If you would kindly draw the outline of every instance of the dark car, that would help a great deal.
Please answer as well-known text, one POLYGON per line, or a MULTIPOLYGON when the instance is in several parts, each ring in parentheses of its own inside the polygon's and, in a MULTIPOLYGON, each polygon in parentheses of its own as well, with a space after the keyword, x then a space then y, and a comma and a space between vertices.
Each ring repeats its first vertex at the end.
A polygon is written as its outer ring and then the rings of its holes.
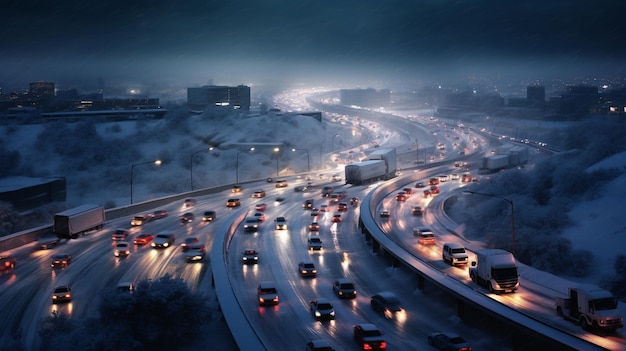
POLYGON ((328 299, 322 298, 318 298, 310 301, 310 309, 312 314, 317 320, 328 319, 335 319, 335 313, 334 308, 332 304, 328 299))
POLYGON ((130 233, 129 230, 123 229, 116 229, 112 234, 112 240, 124 240, 128 237, 130 233))
POLYGON ((242 260, 243 264, 254 264, 258 263, 259 257, 258 252, 254 249, 247 249, 243 251, 242 260))
POLYGON ((439 349, 447 351, 470 351, 471 347, 467 341, 463 338, 455 334, 447 333, 433 333, 428 335, 428 342, 439 349))
POLYGON ((160 219, 164 218, 168 216, 168 212, 165 210, 157 210, 153 212, 153 217, 156 221, 156 219, 160 219))
POLYGON ((277 305, 279 302, 279 298, 276 286, 274 282, 268 281, 260 282, 257 289, 257 297, 260 305, 277 305))
POLYGON ((237 207, 241 205, 241 204, 240 200, 236 198, 232 198, 227 200, 226 207, 237 207))
POLYGON ((317 274, 317 270, 313 262, 300 262, 298 266, 298 268, 299 272, 302 277, 315 277, 317 274))
POLYGON ((54 303, 63 302, 67 302, 71 301, 72 296, 71 293, 71 288, 68 286, 57 286, 54 290, 52 296, 52 302, 54 303))
POLYGON ((418 206, 413 206, 412 210, 411 210, 413 215, 421 215, 423 214, 423 210, 422 207, 418 206))
POLYGON ((51 266, 54 268, 64 268, 68 266, 71 262, 71 255, 67 254, 56 254, 52 256, 52 261, 51 266))
POLYGON ((205 222, 210 222, 216 219, 216 212, 214 211, 205 211, 203 214, 202 220, 205 222))
POLYGON ((357 294, 354 283, 350 280, 346 278, 341 278, 333 281, 333 290, 339 298, 356 298, 357 294))
POLYGON ((285 217, 280 216, 275 219, 275 229, 278 230, 286 230, 287 228, 287 221, 285 218, 285 217))
POLYGON ((306 345, 306 351, 335 351, 335 349, 325 340, 317 339, 319 340, 313 340, 309 341, 306 345))
POLYGON ((385 318, 390 319, 396 318, 400 315, 404 313, 404 309, 402 307, 398 298, 394 293, 385 291, 386 292, 381 292, 371 297, 371 308, 375 311, 381 313, 385 318))
POLYGON ((155 217, 151 214, 147 214, 149 215, 138 215, 134 216, 131 220, 131 226, 140 226, 144 224, 153 220, 154 218, 155 217))
POLYGON ((384 340, 382 331, 373 324, 365 323, 361 324, 354 325, 353 330, 353 334, 354 338, 357 342, 362 350, 386 350, 387 346, 386 341, 384 340))
POLYGON ((16 264, 16 260, 14 257, 4 256, 0 256, 0 272, 6 272, 10 271, 15 268, 16 264))
POLYGON ((197 204, 197 200, 192 198, 189 198, 184 200, 184 207, 191 207, 196 205, 197 204))
POLYGON ((259 225, 259 221, 257 217, 247 217, 244 222, 244 223, 243 227, 244 231, 252 231, 256 232, 258 229, 259 225))
POLYGON ((184 242, 181 245, 182 250, 184 251, 188 251, 191 247, 193 245, 199 242, 199 239, 196 237, 187 237, 189 238, 185 238, 184 242))
POLYGON ((191 222, 194 220, 195 216, 193 213, 186 213, 182 215, 180 219, 181 224, 186 224, 191 222))
POLYGON ((206 248, 204 244, 199 242, 197 242, 190 245, 188 250, 184 251, 185 258, 187 262, 192 262, 199 261, 203 260, 206 254, 206 248))

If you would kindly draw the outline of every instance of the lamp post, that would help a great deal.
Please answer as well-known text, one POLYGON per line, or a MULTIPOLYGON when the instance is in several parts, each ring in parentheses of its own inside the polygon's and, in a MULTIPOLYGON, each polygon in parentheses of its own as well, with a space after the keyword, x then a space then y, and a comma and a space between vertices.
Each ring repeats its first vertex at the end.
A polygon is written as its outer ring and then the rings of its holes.
POLYGON ((511 241, 511 252, 514 256, 515 254, 515 231, 514 210, 514 206, 513 201, 507 198, 498 195, 482 193, 473 191, 463 191, 463 193, 470 194, 480 195, 485 196, 497 198, 501 199, 505 201, 510 205, 511 211, 511 232, 512 236, 511 241))
POLYGON ((307 156, 307 168, 309 174, 310 172, 310 160, 309 153, 308 149, 302 149, 292 148, 292 152, 301 151, 305 151, 307 156))
POLYGON ((207 151, 211 151, 215 148, 211 147, 207 148, 209 149, 203 149, 193 152, 190 156, 190 177, 191 191, 193 191, 193 161, 194 155, 198 154, 198 153, 207 151))
POLYGON ((415 137, 416 151, 416 164, 419 164, 419 146, 418 142, 417 137, 415 137))
POLYGON ((150 161, 133 164, 131 165, 130 176, 130 203, 133 204, 133 170, 135 166, 137 166, 147 164, 153 164, 157 166, 161 165, 161 161, 160 160, 156 160, 154 161, 150 161))
POLYGON ((256 148, 252 147, 249 150, 245 151, 241 151, 236 154, 236 183, 239 183, 239 156, 240 154, 252 151, 256 150, 254 149, 256 148))
POLYGON ((276 155, 276 176, 278 179, 279 175, 279 163, 278 165, 279 158, 278 160, 279 156, 280 148, 276 147, 273 150, 276 155))

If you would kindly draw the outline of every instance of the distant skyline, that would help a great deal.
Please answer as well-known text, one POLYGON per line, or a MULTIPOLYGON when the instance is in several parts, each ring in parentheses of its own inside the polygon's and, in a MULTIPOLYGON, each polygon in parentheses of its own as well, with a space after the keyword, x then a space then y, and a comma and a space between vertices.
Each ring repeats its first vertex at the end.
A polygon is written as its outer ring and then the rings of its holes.
POLYGON ((612 73, 625 75, 626 46, 623 42, 626 24, 622 17, 626 9, 626 2, 615 0, 602 1, 568 0, 502 2, 493 0, 399 0, 291 1, 287 0, 247 1, 188 1, 176 3, 161 0, 124 2, 117 0, 95 3, 73 0, 54 2, 37 0, 26 2, 9 0, 0 6, 0 87, 7 89, 21 88, 28 81, 45 80, 59 82, 61 88, 74 82, 87 82, 96 86, 98 79, 117 84, 169 82, 191 85, 205 84, 211 80, 217 84, 288 84, 334 82, 375 86, 381 81, 397 79, 444 79, 484 74, 507 74, 538 79, 547 75, 612 73))

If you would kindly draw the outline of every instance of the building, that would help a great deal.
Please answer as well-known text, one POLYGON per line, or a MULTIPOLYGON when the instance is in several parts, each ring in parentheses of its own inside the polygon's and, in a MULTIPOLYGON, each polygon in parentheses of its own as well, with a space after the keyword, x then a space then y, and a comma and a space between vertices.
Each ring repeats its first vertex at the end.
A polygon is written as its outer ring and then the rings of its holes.
POLYGON ((29 94, 35 99, 40 99, 38 100, 49 98, 55 96, 55 82, 48 82, 40 81, 38 82, 31 82, 29 85, 29 94))
POLYGON ((527 86, 527 98, 529 106, 536 107, 543 107, 545 104, 545 87, 537 85, 527 86))
POLYGON ((203 110, 210 106, 220 106, 229 107, 233 109, 240 109, 248 111, 250 108, 250 87, 244 85, 240 85, 235 87, 209 85, 207 86, 188 88, 187 91, 188 96, 187 101, 191 110, 203 110))

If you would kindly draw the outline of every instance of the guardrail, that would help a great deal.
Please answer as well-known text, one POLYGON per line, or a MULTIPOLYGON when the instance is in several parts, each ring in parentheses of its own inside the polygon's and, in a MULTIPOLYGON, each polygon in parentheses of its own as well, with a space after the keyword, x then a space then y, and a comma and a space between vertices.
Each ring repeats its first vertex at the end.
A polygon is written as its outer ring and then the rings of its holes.
POLYGON ((397 265, 401 264, 416 273, 419 287, 424 288, 424 282, 427 281, 437 288, 444 290, 452 295, 456 301, 460 317, 464 318, 463 312, 466 304, 488 313, 508 323, 518 331, 516 340, 521 341, 524 335, 532 336, 534 342, 542 342, 541 347, 554 349, 589 350, 605 350, 604 348, 566 333, 560 331, 496 301, 475 290, 469 289, 464 284, 432 267, 408 252, 388 237, 382 230, 374 219, 376 215, 376 205, 392 192, 398 189, 398 182, 406 183, 422 179, 416 175, 387 181, 368 194, 361 203, 359 224, 367 239, 372 241, 373 250, 377 251, 384 250, 384 254, 389 254, 397 265))

